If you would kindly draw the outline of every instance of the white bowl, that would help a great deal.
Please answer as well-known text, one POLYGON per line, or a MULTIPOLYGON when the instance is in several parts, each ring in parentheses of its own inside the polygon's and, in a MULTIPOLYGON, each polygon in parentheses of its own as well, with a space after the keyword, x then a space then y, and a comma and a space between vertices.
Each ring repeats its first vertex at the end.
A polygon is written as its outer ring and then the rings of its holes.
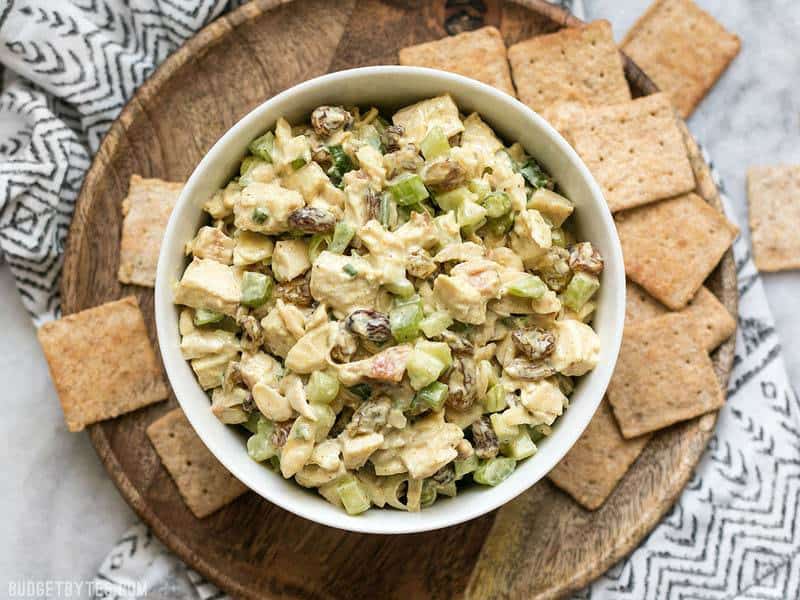
POLYGON ((621 250, 613 220, 597 183, 574 150, 545 120, 517 100, 489 86, 464 77, 435 70, 414 67, 382 66, 342 71, 313 79, 280 93, 246 115, 213 146, 191 175, 172 213, 161 248, 155 288, 155 310, 159 344, 166 371, 178 401, 198 435, 220 462, 240 481, 270 502, 309 520, 337 528, 366 533, 395 534, 425 531, 454 525, 488 513, 530 488, 553 468, 577 440, 593 416, 605 392, 617 358, 624 323, 625 281, 621 250), (606 259, 594 325, 602 344, 599 366, 579 380, 568 408, 557 422, 553 434, 541 443, 537 454, 521 463, 508 479, 496 487, 470 486, 454 498, 442 499, 417 514, 387 509, 372 509, 359 516, 351 516, 326 501, 319 495, 277 475, 247 456, 244 437, 237 429, 221 423, 210 411, 210 401, 179 351, 178 308, 173 305, 173 287, 185 268, 184 244, 191 239, 204 220, 201 205, 235 173, 250 141, 272 126, 281 115, 293 123, 304 119, 318 104, 373 105, 390 110, 449 92, 464 114, 476 111, 508 142, 518 141, 555 179, 576 207, 574 219, 580 239, 592 241, 606 259))

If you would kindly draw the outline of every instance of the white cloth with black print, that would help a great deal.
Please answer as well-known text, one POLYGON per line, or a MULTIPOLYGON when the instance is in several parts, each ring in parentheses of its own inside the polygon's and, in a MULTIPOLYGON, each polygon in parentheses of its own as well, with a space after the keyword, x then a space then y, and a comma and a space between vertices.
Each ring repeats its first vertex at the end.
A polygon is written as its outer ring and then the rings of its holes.
MULTIPOLYGON (((107 129, 132 93, 167 56, 196 31, 240 2, 217 0, 6 0, 0 3, 0 62, 5 69, 0 97, 0 253, 13 271, 24 303, 37 324, 59 316, 58 284, 64 243, 82 178, 107 129)), ((770 311, 744 237, 734 244, 740 295, 736 355, 725 407, 721 411, 716 432, 693 478, 675 506, 636 551, 575 597, 596 599, 761 598, 800 598, 800 525, 797 518, 800 499, 800 404, 788 381, 770 311)), ((222 598, 226 596, 184 565, 158 542, 143 524, 129 530, 102 563, 97 576, 98 598, 132 598, 145 592, 148 598, 222 598)), ((581 17, 581 0, 560 0, 581 17)))

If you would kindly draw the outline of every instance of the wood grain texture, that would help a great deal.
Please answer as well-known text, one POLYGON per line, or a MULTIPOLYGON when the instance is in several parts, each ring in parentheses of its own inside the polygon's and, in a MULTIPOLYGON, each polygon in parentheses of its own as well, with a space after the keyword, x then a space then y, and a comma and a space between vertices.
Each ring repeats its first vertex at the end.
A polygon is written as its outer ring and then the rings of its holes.
MULTIPOLYGON (((670 506, 687 481, 714 427, 714 415, 658 433, 607 504, 597 513, 586 512, 546 481, 500 511, 485 547, 495 514, 444 531, 404 536, 369 536, 338 531, 300 519, 249 493, 207 518, 199 521, 188 511, 145 435, 145 427, 177 405, 173 395, 168 401, 92 427, 89 432, 97 452, 125 499, 170 549, 210 580, 239 598, 454 598, 468 594, 473 597, 554 597, 584 585, 633 548, 670 506)), ((213 22, 173 54, 137 92, 110 129, 84 181, 68 240, 62 283, 63 310, 67 314, 131 294, 138 296, 151 336, 155 340, 152 289, 121 285, 116 278, 122 204, 131 174, 183 181, 213 143, 247 111, 289 86, 325 72, 370 64, 395 64, 399 47, 439 38, 475 16, 460 17, 442 1, 350 0, 334 3, 318 0, 257 0, 213 22)), ((507 44, 578 22, 564 12, 540 0, 516 2, 490 1, 482 23, 499 27, 507 44)), ((735 273, 730 252, 707 284, 733 314, 736 309, 735 273)), ((654 92, 654 85, 628 60, 625 71, 635 96, 654 92)), ((732 340, 716 351, 714 365, 724 383, 734 354, 732 340)), ((718 207, 715 190, 703 196, 718 207)))

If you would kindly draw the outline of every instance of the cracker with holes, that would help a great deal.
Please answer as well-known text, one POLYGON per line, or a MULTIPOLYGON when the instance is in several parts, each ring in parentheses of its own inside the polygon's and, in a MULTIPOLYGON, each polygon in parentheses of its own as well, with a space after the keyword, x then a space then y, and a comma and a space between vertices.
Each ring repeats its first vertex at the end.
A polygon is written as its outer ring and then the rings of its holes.
POLYGON ((197 518, 203 518, 228 504, 247 491, 246 487, 231 475, 211 453, 197 435, 181 409, 177 408, 151 424, 146 432, 166 469, 175 482, 182 497, 189 508, 197 518))
POLYGON ((488 26, 480 29, 401 49, 399 53, 399 64, 404 65, 433 68, 451 72, 469 77, 490 85, 513 96, 515 95, 508 64, 505 44, 500 33, 495 27, 488 26))
POLYGON ((718 263, 737 235, 738 229, 719 212, 693 193, 619 213, 615 218, 622 248, 627 275, 670 309, 679 310, 686 306, 718 263))
POLYGON ((134 174, 130 180, 128 196, 122 202, 123 221, 122 234, 120 245, 120 261, 117 278, 123 283, 150 287, 154 286, 157 263, 162 239, 171 213, 183 187, 182 183, 169 182, 158 179, 146 179, 134 174))
POLYGON ((789 166, 754 167, 749 170, 747 184, 749 208, 749 218, 755 265, 761 271, 776 271, 800 268, 800 237, 797 232, 800 221, 800 165, 789 166))
POLYGON ((649 434, 630 439, 624 439, 612 414, 608 401, 604 399, 585 431, 563 459, 547 476, 557 486, 562 489, 588 510, 597 510, 611 494, 628 469, 638 457, 650 439, 649 434))
POLYGON ((624 437, 633 438, 718 409, 724 404, 724 397, 709 357, 701 342, 685 326, 684 315, 669 314, 626 326, 617 364, 607 392, 615 416, 624 437))
POLYGON ((124 414, 165 399, 168 392, 136 298, 128 297, 123 299, 79 312, 45 324, 38 330, 38 337, 48 363, 52 379, 60 400, 69 431, 80 431, 90 424, 124 414))
MULTIPOLYGON (((732 335, 736 328, 736 322, 734 318, 712 292, 705 287, 701 287, 697 293, 678 314, 684 316, 684 325, 688 331, 698 337, 703 347, 709 352, 715 349, 732 335)), ((667 314, 669 310, 634 282, 628 282, 626 292, 626 324, 644 320, 667 314)))
POLYGON ((701 9, 691 0, 656 0, 630 30, 623 41, 622 48, 653 80, 660 89, 669 95, 683 117, 688 117, 713 86, 740 50, 740 41, 737 36, 729 32, 710 15, 701 9))
POLYGON ((614 212, 646 204, 693 190, 695 186, 694 176, 687 154, 687 150, 673 110, 666 95, 656 94, 613 106, 584 109, 573 114, 570 124, 565 127, 565 135, 582 158, 602 188, 610 210, 614 212))
POLYGON ((514 80, 520 100, 535 110, 540 111, 563 102, 576 102, 588 105, 604 105, 630 101, 630 91, 624 75, 622 59, 613 38, 609 21, 600 20, 581 27, 565 28, 555 33, 538 36, 511 46, 508 54, 514 80))

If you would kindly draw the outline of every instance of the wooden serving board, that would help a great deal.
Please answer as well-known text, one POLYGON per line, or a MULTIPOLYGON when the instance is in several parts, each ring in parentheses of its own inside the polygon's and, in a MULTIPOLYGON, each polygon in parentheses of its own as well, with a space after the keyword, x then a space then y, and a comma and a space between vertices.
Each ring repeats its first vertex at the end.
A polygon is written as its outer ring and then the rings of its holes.
MULTIPOLYGON (((635 547, 675 501, 704 450, 716 420, 715 414, 678 425, 657 434, 607 503, 598 512, 588 513, 546 480, 501 510, 462 525, 430 533, 401 536, 373 536, 342 532, 312 523, 281 510, 251 492, 207 519, 197 520, 186 508, 145 435, 145 427, 177 404, 173 395, 168 401, 89 428, 96 450, 125 499, 168 547, 203 575, 233 595, 251 598, 420 598, 557 597, 584 586, 635 547)), ((152 289, 121 285, 116 279, 122 203, 131 173, 177 181, 185 180, 210 146, 246 112, 278 92, 316 75, 357 66, 396 63, 398 48, 486 24, 498 26, 508 44, 577 23, 570 15, 540 0, 501 1, 479 2, 344 0, 336 2, 321 0, 257 0, 213 22, 172 55, 136 93, 109 131, 85 179, 68 240, 62 287, 64 312, 68 314, 134 293, 138 296, 155 341, 152 289)), ((737 296, 733 258, 729 252, 707 284, 735 315, 737 296)), ((656 87, 628 60, 625 69, 634 95, 652 94, 656 87)), ((713 355, 721 383, 725 386, 734 355, 732 339, 713 355)), ((721 206, 702 159, 695 157, 700 191, 712 205, 721 206)))

